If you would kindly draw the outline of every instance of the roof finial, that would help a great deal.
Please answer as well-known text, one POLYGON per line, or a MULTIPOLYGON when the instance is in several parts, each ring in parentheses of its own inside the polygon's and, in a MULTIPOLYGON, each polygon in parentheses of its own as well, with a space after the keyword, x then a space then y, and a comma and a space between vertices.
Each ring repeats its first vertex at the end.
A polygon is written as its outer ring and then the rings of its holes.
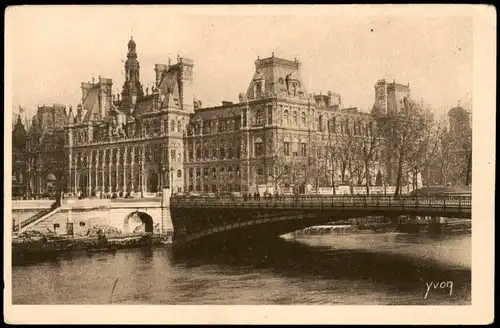
POLYGON ((460 100, 458 100, 458 107, 460 107, 460 100))
POLYGON ((92 73, 92 84, 94 84, 94 73, 92 73))
POLYGON ((272 56, 274 59, 274 52, 272 52, 272 56))

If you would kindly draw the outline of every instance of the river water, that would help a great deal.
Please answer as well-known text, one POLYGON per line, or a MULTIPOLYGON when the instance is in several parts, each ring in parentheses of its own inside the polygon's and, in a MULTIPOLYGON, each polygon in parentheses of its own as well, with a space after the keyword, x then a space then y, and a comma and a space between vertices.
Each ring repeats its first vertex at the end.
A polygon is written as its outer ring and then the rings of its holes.
POLYGON ((167 304, 184 305, 223 304, 242 305, 277 304, 281 305, 318 304, 370 305, 375 304, 413 305, 420 304, 471 304, 471 236, 431 237, 392 233, 379 234, 367 233, 301 237, 296 239, 283 238, 246 249, 236 249, 222 254, 214 250, 208 250, 203 254, 179 256, 168 247, 158 247, 151 249, 120 250, 114 254, 67 254, 49 262, 26 264, 12 267, 13 304, 167 304), (427 292, 429 283, 453 282, 453 288, 432 288, 427 292))

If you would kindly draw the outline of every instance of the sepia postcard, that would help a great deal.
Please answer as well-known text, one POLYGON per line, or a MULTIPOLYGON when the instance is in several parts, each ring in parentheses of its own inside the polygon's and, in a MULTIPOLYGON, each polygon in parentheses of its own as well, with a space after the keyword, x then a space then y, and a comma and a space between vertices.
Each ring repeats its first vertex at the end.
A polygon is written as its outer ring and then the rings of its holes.
POLYGON ((493 322, 494 176, 495 159, 496 15, 494 7, 478 5, 311 5, 184 6, 10 6, 5 10, 4 195, 4 315, 6 323, 209 324, 460 324, 493 322))

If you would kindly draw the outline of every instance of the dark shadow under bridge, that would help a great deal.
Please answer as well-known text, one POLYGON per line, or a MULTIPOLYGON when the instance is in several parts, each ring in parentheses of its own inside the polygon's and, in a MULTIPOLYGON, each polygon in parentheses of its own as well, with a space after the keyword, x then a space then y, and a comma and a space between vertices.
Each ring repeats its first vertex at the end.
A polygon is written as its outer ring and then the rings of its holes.
POLYGON ((223 241, 266 238, 280 235, 308 227, 357 217, 378 216, 396 217, 403 216, 466 218, 471 218, 471 196, 421 197, 411 196, 344 196, 303 195, 299 196, 285 196, 247 200, 237 197, 171 197, 170 207, 174 231, 174 246, 182 246, 190 244, 200 244, 205 239, 214 237, 223 241))

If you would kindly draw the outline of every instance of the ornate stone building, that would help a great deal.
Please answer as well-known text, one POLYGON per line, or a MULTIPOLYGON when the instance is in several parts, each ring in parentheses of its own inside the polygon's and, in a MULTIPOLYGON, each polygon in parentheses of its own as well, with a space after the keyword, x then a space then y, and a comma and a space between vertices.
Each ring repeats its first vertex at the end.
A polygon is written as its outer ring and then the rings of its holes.
MULTIPOLYGON (((277 189, 299 192, 304 192, 307 186, 332 186, 336 183, 347 182, 346 165, 340 158, 339 143, 370 135, 373 128, 370 114, 358 112, 356 108, 342 109, 340 95, 329 92, 325 95, 312 95, 307 92, 306 86, 300 74, 300 62, 278 58, 272 57, 255 60, 255 72, 245 94, 240 94, 238 103, 223 102, 222 106, 197 109, 190 119, 184 144, 186 156, 185 161, 185 184, 188 191, 216 192, 221 191, 270 191, 277 189)), ((378 152, 370 164, 371 177, 375 184, 375 177, 380 169, 378 152)), ((359 162, 359 157, 351 160, 359 162)), ((366 175, 359 179, 360 184, 366 175)))
POLYGON ((19 115, 13 129, 12 134, 12 196, 15 197, 23 196, 27 191, 27 174, 26 176, 27 168, 27 157, 26 142, 27 132, 21 120, 21 116, 19 115))
POLYGON ((140 82, 140 66, 137 58, 136 43, 131 39, 128 44, 127 59, 125 63, 125 80, 120 97, 112 94, 112 80, 99 77, 98 82, 82 83, 82 100, 74 113, 70 107, 68 120, 68 124, 65 128, 66 140, 66 148, 69 164, 67 168, 67 191, 75 193, 79 190, 85 195, 92 195, 99 193, 111 195, 148 194, 158 192, 162 186, 168 186, 173 178, 173 185, 183 190, 183 152, 182 139, 186 124, 198 103, 193 100, 192 85, 193 60, 178 57, 176 64, 155 64, 156 80, 152 87, 144 89, 140 82))
MULTIPOLYGON (((248 192, 280 189, 284 191, 304 192, 307 188, 330 187, 342 184, 363 184, 366 179, 372 184, 379 184, 384 167, 379 150, 370 155, 368 162, 359 151, 359 140, 366 140, 372 136, 375 126, 372 114, 360 112, 355 108, 342 108, 340 95, 330 92, 318 95, 309 93, 301 76, 301 63, 297 60, 287 60, 273 56, 255 61, 255 71, 246 92, 240 94, 238 103, 224 101, 221 106, 204 108, 193 92, 193 60, 178 57, 176 63, 154 64, 155 80, 152 86, 144 88, 140 81, 140 69, 135 41, 131 39, 128 44, 125 66, 125 79, 121 94, 112 95, 113 80, 99 76, 98 80, 81 84, 82 98, 75 110, 58 106, 40 108, 33 125, 28 145, 30 188, 34 193, 43 193, 52 188, 47 181, 49 177, 60 183, 66 193, 89 195, 151 195, 165 188, 171 188, 172 192, 183 191, 205 192, 234 191, 248 192), (46 156, 39 141, 50 136, 54 139, 46 156), (363 165, 370 168, 363 173, 363 165), (40 123, 48 127, 40 129, 40 123)), ((375 86, 376 104, 381 104, 384 112, 397 105, 406 91, 400 85, 379 83, 375 86), (385 92, 384 101, 380 100, 381 90, 385 92)))
POLYGON ((67 123, 66 106, 59 104, 55 104, 51 106, 38 106, 36 114, 33 117, 32 122, 27 134, 26 141, 27 171, 27 194, 46 197, 52 197, 65 185, 65 173, 64 169, 67 165, 64 149, 64 127, 67 123))

